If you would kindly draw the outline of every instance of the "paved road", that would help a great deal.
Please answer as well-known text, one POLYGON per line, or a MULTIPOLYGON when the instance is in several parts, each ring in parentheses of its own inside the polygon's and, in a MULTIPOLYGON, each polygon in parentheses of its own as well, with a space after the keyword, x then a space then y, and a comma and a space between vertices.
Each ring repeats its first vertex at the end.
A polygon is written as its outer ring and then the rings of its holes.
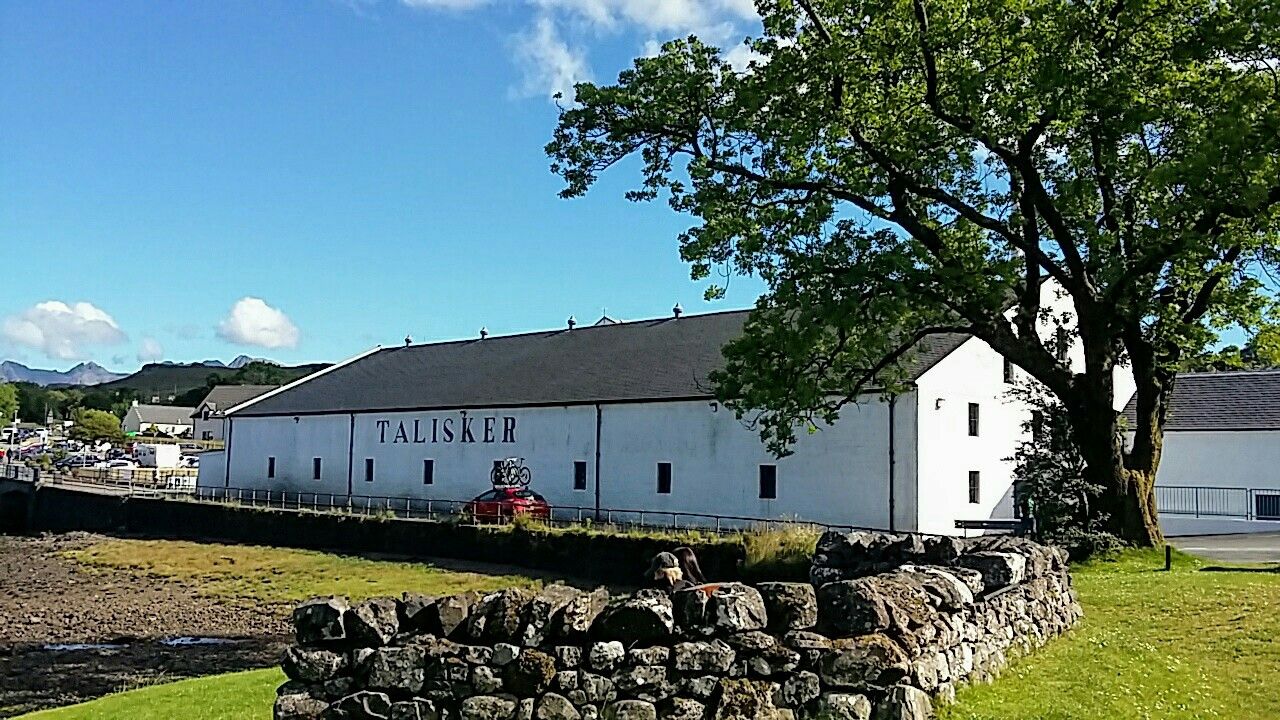
POLYGON ((1255 533, 1247 534, 1204 536, 1190 536, 1171 538, 1170 543, 1181 550, 1205 558, 1223 562, 1235 562, 1248 563, 1271 562, 1280 563, 1280 533, 1255 533))

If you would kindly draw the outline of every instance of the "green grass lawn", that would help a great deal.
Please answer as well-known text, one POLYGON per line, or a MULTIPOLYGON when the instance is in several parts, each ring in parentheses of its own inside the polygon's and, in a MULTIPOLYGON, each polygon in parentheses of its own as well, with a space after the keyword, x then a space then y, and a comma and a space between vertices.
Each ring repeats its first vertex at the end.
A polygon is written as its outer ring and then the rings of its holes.
POLYGON ((112 539, 98 542, 82 550, 68 551, 65 555, 88 568, 107 568, 176 580, 196 587, 201 593, 213 596, 249 599, 269 603, 291 603, 322 595, 342 595, 357 599, 413 592, 441 595, 473 590, 486 591, 507 587, 537 585, 535 580, 515 575, 491 575, 447 570, 423 563, 382 561, 327 553, 280 548, 171 541, 112 539))
MULTIPOLYGON (((1280 717, 1280 642, 1272 641, 1280 622, 1280 572, 1202 572, 1203 562, 1179 555, 1173 573, 1161 572, 1162 559, 1157 553, 1130 553, 1113 562, 1097 562, 1074 569, 1076 582, 1087 616, 1076 630, 1029 657, 1016 660, 996 683, 962 688, 957 704, 940 710, 941 720, 1274 720, 1280 717)), ((273 669, 184 682, 142 689, 28 717, 66 720, 190 718, 194 720, 269 719, 273 692, 283 676, 273 669)))
POLYGON ((957 693, 957 704, 941 711, 941 720, 1193 720, 1217 718, 1224 720, 1275 720, 1280 717, 1280 642, 1275 641, 1280 625, 1280 572, 1203 572, 1204 563, 1186 556, 1176 556, 1174 572, 1162 572, 1163 557, 1156 553, 1129 553, 1116 562, 1095 562, 1075 569, 1074 578, 1086 615, 1080 627, 1029 657, 1013 662, 995 684, 966 687, 957 693))
POLYGON ((276 689, 285 677, 279 669, 266 669, 176 682, 113 695, 81 704, 22 716, 26 720, 171 720, 179 718, 186 720, 270 720, 276 689))

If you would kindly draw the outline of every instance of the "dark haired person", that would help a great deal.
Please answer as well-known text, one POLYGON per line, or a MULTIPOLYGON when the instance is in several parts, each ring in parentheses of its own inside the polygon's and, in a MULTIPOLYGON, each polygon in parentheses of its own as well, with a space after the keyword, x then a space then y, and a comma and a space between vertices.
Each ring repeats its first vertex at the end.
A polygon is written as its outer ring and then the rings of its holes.
POLYGON ((706 579, 700 567, 699 563, 693 550, 686 546, 682 546, 675 549, 673 553, 677 559, 684 580, 693 585, 702 585, 707 583, 706 579))

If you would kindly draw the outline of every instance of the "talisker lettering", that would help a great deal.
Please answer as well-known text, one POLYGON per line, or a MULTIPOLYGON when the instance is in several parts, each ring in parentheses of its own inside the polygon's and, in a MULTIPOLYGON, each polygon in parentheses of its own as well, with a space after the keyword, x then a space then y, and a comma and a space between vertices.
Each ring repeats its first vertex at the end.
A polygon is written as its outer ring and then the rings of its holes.
POLYGON ((517 418, 512 416, 487 416, 481 418, 463 417, 455 424, 455 417, 433 418, 422 418, 406 421, 376 420, 379 444, 449 444, 455 442, 485 444, 509 444, 516 443, 517 418), (501 425, 501 438, 498 437, 499 420, 501 425))

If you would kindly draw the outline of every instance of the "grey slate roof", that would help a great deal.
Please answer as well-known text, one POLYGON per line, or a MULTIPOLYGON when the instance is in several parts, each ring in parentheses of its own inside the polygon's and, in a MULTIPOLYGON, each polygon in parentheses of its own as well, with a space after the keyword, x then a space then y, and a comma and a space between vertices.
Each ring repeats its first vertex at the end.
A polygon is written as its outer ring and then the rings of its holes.
MULTIPOLYGON (((1280 430, 1280 370, 1183 373, 1177 376, 1166 424, 1167 431, 1220 430, 1280 430)), ((1136 400, 1131 398, 1123 413, 1131 426, 1136 416, 1136 400)))
POLYGON ((251 400, 279 387, 274 385, 220 385, 214 387, 191 415, 191 417, 199 416, 203 407, 207 405, 213 412, 224 412, 235 406, 251 400))
MULTIPOLYGON (((741 334, 749 311, 742 310, 511 335, 382 349, 236 411, 236 416, 294 415, 350 412, 527 406, 550 406, 652 400, 694 399, 711 397, 708 374, 724 365, 721 347, 741 334)), ((956 334, 928 338, 912 358, 911 376, 917 378, 970 337, 956 334)))
POLYGON ((129 412, 136 414, 143 428, 153 424, 158 425, 191 425, 191 418, 194 408, 186 407, 159 405, 139 404, 130 408, 129 412))

